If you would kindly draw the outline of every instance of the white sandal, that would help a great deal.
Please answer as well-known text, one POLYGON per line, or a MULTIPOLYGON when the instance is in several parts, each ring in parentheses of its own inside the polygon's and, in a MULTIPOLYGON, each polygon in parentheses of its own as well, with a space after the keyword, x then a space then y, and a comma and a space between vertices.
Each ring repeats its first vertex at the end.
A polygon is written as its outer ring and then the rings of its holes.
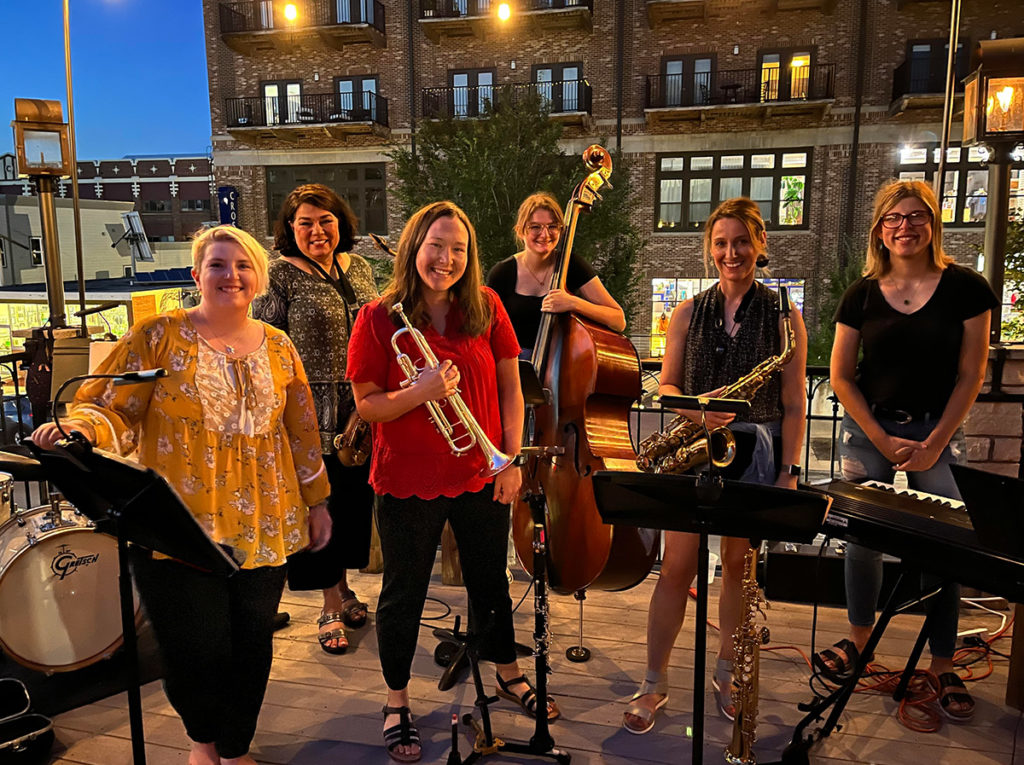
POLYGON ((733 673, 734 669, 733 661, 720 658, 718 657, 712 679, 712 685, 719 710, 724 717, 730 721, 735 721, 735 708, 733 700, 733 692, 737 689, 733 673))
POLYGON ((667 677, 663 674, 648 673, 648 675, 640 686, 638 690, 631 698, 631 702, 624 714, 622 725, 628 732, 639 735, 646 734, 653 729, 658 711, 668 703, 669 698, 667 677), (652 709, 637 703, 637 699, 648 695, 661 695, 661 698, 652 709), (634 728, 627 721, 627 716, 632 716, 641 719, 644 724, 644 728, 634 728))

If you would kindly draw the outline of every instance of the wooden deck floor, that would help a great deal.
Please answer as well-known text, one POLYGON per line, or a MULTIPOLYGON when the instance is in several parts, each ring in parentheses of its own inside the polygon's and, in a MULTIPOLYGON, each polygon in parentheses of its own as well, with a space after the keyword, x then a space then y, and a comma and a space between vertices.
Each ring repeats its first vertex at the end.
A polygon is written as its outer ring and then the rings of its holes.
MULTIPOLYGON (((570 597, 551 598, 552 664, 551 686, 565 717, 551 727, 557 743, 577 764, 690 763, 690 743, 685 730, 692 724, 693 606, 671 659, 671 700, 650 735, 634 736, 620 728, 622 711, 644 670, 645 624, 653 577, 627 593, 591 593, 586 604, 586 643, 594 653, 588 664, 572 664, 565 659, 564 650, 575 642, 577 605, 570 597)), ((318 596, 285 592, 284 607, 292 616, 291 624, 276 635, 272 675, 252 753, 260 763, 390 763, 381 745, 379 711, 384 699, 373 623, 350 633, 351 647, 343 657, 322 653, 314 638, 318 596)), ((996 656, 993 676, 969 686, 978 703, 974 721, 969 725, 945 724, 938 733, 915 733, 897 722, 893 700, 878 695, 858 694, 850 703, 840 731, 814 748, 811 762, 952 765, 1008 765, 1014 763, 1018 737, 1024 746, 1021 713, 1002 705, 1008 662, 996 656)), ((53 762, 98 765, 131 763, 126 697, 122 694, 58 716, 55 721, 58 741, 53 762)), ((762 653, 757 758, 763 764, 777 759, 801 716, 796 703, 809 699, 806 664, 796 651, 782 650, 762 653)), ((410 687, 424 745, 424 763, 445 763, 449 750, 451 713, 471 711, 474 693, 468 682, 442 694, 436 686, 440 672, 431 659, 436 640, 423 628, 410 687)), ((186 764, 186 736, 157 682, 143 687, 147 758, 151 765, 186 764)), ((769 615, 773 646, 794 645, 809 651, 812 611, 809 606, 774 603, 769 615)), ((893 621, 881 645, 878 660, 894 668, 910 649, 922 618, 906 614, 893 621)), ((509 740, 527 740, 533 723, 503 701, 492 708, 495 733, 509 740)), ((714 714, 714 699, 708 688, 705 761, 718 764, 732 725, 714 714)), ((830 607, 819 611, 818 646, 845 636, 845 612, 830 607)), ((464 590, 442 586, 436 576, 430 594, 464 614, 464 590)), ((355 575, 351 585, 374 606, 379 588, 379 576, 355 575)), ((982 626, 995 631, 1000 618, 971 610, 963 613, 960 629, 982 626)), ((519 638, 528 641, 533 621, 531 596, 516 615, 519 638)), ((441 617, 447 609, 429 600, 425 617, 441 617)), ((484 762, 540 762, 531 758, 493 756, 484 762)), ((515 599, 528 587, 521 570, 512 589, 515 599)), ((471 750, 467 736, 460 741, 463 757, 471 750)), ((709 613, 716 619, 716 581, 709 613)), ((1000 640, 996 647, 1008 652, 1009 640, 1000 640)), ((431 623, 451 626, 450 616, 431 623)), ((484 667, 489 689, 492 669, 484 667)))

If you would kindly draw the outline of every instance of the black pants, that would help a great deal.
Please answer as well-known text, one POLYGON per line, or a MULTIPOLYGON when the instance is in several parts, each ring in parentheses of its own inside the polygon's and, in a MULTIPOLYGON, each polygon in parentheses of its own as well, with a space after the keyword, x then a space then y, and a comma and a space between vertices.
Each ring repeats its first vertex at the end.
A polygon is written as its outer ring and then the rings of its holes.
POLYGON ((155 633, 165 669, 164 690, 170 702, 181 718, 191 740, 200 743, 213 743, 221 759, 239 758, 248 752, 267 685, 272 659, 272 622, 282 594, 287 566, 241 570, 229 578, 215 576, 171 560, 155 560, 137 549, 132 555, 132 568, 142 601, 155 633))
POLYGON ((514 630, 505 566, 509 520, 509 506, 492 501, 494 486, 489 484, 479 492, 425 500, 415 497, 400 499, 387 495, 380 497, 378 519, 384 565, 382 589, 377 610, 377 630, 380 661, 387 687, 402 691, 408 684, 425 600, 438 545, 445 521, 449 521, 458 545, 464 579, 475 619, 474 629, 491 625, 482 639, 480 656, 500 664, 515 661, 514 630))

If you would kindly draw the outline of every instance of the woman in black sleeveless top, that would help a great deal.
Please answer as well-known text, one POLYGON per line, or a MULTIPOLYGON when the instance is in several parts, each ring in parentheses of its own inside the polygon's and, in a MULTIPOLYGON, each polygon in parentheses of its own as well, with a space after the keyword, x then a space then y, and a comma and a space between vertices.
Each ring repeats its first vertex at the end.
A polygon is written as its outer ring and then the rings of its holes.
POLYGON ((534 347, 542 312, 559 313, 571 311, 604 325, 617 332, 622 332, 626 325, 624 312, 602 283, 591 265, 576 254, 570 257, 566 284, 568 291, 557 289, 549 290, 555 262, 555 253, 564 225, 563 212, 556 199, 548 193, 535 193, 525 199, 519 209, 514 229, 517 239, 523 246, 523 250, 493 266, 487 276, 486 284, 497 292, 511 320, 521 347, 527 352, 534 347))
MULTIPOLYGON (((704 240, 705 261, 710 255, 721 280, 713 287, 678 306, 671 316, 659 390, 662 395, 708 395, 734 382, 765 359, 779 353, 783 339, 778 295, 755 280, 756 266, 767 264, 765 228, 757 204, 744 197, 723 201, 706 222, 704 240)), ((738 435, 738 455, 726 477, 796 489, 804 427, 805 393, 806 333, 801 314, 793 307, 790 315, 795 336, 795 352, 783 370, 755 394, 746 422, 734 422, 734 414, 707 413, 708 428, 729 425, 738 435)), ((698 535, 666 531, 661 574, 651 598, 648 622, 647 675, 624 715, 623 726, 632 733, 645 733, 653 728, 656 712, 668 701, 667 667, 671 651, 683 621, 690 584, 697 573, 698 535)), ((732 695, 732 636, 741 618, 743 563, 749 544, 747 539, 721 538, 723 572, 719 614, 721 644, 712 683, 721 713, 731 720, 736 715, 732 695)), ((699 411, 681 411, 683 415, 699 421, 699 411)))

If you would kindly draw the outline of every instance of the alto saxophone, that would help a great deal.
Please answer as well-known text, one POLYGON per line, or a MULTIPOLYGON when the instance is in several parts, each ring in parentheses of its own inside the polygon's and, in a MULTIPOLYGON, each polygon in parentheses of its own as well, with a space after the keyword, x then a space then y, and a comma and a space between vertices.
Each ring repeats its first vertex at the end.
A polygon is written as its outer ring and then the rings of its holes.
MULTIPOLYGON (((637 465, 643 472, 660 473, 683 473, 710 460, 717 467, 722 468, 731 464, 735 455, 735 439, 728 427, 719 427, 706 432, 703 424, 680 415, 675 417, 664 431, 653 433, 641 443, 638 452, 637 465)), ((780 311, 783 321, 783 346, 778 355, 770 356, 745 375, 721 391, 717 397, 751 401, 761 387, 792 358, 795 351, 795 336, 790 317, 790 306, 787 288, 781 287, 780 292, 780 311)))
POLYGON ((725 750, 725 760, 733 765, 754 765, 756 759, 752 750, 756 737, 758 703, 759 655, 761 645, 767 644, 770 638, 768 627, 756 625, 757 615, 764 615, 762 607, 764 601, 760 593, 756 576, 757 549, 751 548, 746 552, 744 577, 742 583, 742 619, 733 636, 734 658, 734 674, 732 699, 735 706, 735 714, 732 738, 725 750))

